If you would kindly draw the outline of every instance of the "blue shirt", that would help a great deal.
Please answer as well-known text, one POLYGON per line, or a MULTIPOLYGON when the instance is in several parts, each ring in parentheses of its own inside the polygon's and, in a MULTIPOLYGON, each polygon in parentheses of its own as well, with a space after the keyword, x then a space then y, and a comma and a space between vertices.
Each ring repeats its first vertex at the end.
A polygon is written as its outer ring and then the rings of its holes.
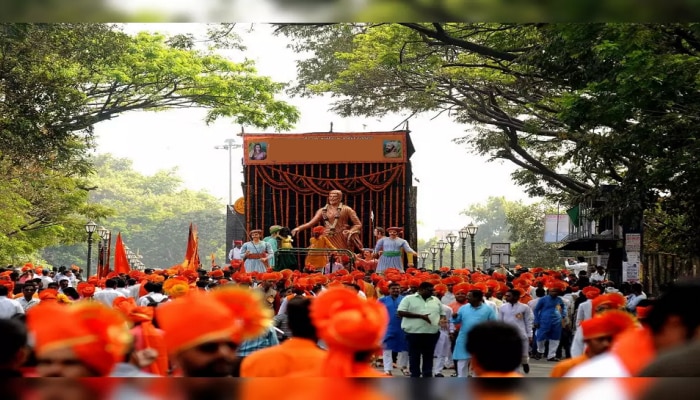
POLYGON ((256 338, 245 341, 240 345, 237 351, 237 355, 240 357, 244 357, 258 350, 274 346, 279 344, 276 332, 273 327, 270 327, 267 332, 260 336, 256 338))

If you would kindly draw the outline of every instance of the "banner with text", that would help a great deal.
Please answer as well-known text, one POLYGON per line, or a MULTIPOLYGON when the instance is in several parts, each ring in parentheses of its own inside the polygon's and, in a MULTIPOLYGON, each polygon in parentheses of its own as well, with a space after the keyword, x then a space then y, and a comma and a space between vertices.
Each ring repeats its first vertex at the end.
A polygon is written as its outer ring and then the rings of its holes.
POLYGON ((407 131, 396 131, 394 132, 347 133, 314 133, 292 134, 244 134, 244 165, 297 164, 348 163, 378 162, 383 163, 402 163, 407 161, 407 131))

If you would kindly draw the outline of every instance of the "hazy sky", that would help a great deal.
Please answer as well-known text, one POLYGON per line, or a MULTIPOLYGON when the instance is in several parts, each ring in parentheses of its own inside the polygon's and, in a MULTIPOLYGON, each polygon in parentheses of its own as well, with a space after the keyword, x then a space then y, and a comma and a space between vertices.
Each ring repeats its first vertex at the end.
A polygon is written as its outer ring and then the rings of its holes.
MULTIPOLYGON (((228 152, 214 148, 228 138, 236 138, 241 128, 224 119, 207 127, 204 121, 205 110, 190 109, 165 112, 133 112, 96 125, 98 152, 106 152, 133 160, 135 169, 144 174, 151 174, 160 169, 177 167, 186 187, 193 189, 203 189, 224 200, 228 200, 228 152)), ((433 114, 411 118, 409 126, 416 153, 410 158, 414 175, 420 182, 413 181, 418 190, 418 238, 430 239, 439 228, 457 230, 471 221, 459 213, 471 204, 483 202, 490 196, 504 196, 511 200, 526 199, 526 194, 511 182, 510 174, 514 169, 513 164, 502 162, 489 162, 484 158, 469 153, 467 149, 452 142, 454 138, 464 136, 466 126, 453 123, 443 116, 431 121, 433 114)), ((249 32, 249 25, 237 27, 248 49, 244 53, 232 52, 225 55, 235 60, 246 58, 254 60, 260 73, 280 82, 290 82, 296 78, 295 60, 297 55, 286 47, 286 38, 272 36, 270 26, 256 24, 253 31, 249 32)), ((306 99, 286 98, 301 111, 301 118, 293 133, 327 131, 333 121, 334 132, 393 131, 407 115, 392 115, 380 120, 356 118, 344 119, 328 111, 330 101, 325 98, 306 99)), ((174 33, 201 30, 202 26, 187 24, 132 24, 126 28, 129 33, 144 30, 174 33)), ((241 198, 242 164, 243 150, 233 150, 233 199, 241 198)), ((244 127, 247 133, 260 132, 252 127, 244 127)))

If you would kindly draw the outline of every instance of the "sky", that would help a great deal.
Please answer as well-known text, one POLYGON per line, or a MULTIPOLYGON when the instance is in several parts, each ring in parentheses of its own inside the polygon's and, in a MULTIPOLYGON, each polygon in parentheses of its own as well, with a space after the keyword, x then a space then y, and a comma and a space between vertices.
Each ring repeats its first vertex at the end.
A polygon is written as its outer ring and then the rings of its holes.
MULTIPOLYGON (((226 139, 234 138, 241 144, 241 127, 228 120, 220 120, 208 126, 204 123, 205 111, 200 108, 159 112, 131 112, 95 125, 98 153, 110 153, 118 157, 129 158, 138 172, 149 175, 161 169, 177 168, 186 188, 206 191, 221 199, 223 205, 228 199, 229 156, 226 150, 214 148, 224 144, 226 139)), ((455 123, 445 116, 421 115, 409 119, 410 134, 416 151, 410 160, 418 193, 418 238, 427 240, 435 236, 435 230, 457 230, 473 221, 459 213, 470 205, 484 202, 491 196, 504 196, 508 199, 530 202, 523 190, 512 183, 510 175, 515 169, 513 164, 501 161, 489 162, 487 158, 470 153, 465 147, 454 143, 453 139, 470 134, 467 126, 455 123)), ((228 51, 223 54, 237 62, 245 58, 254 60, 259 73, 279 82, 293 82, 296 78, 295 53, 286 47, 288 43, 285 37, 273 36, 269 25, 255 24, 253 31, 248 24, 235 27, 247 48, 243 53, 239 51, 228 51)), ((291 133, 327 131, 333 122, 333 132, 389 131, 402 128, 401 123, 408 115, 390 115, 382 119, 342 118, 329 111, 331 100, 325 97, 307 98, 294 98, 279 96, 298 108, 302 116, 291 133)), ((204 26, 195 24, 128 24, 124 30, 130 33, 147 30, 170 34, 202 31, 204 26)), ((242 196, 242 149, 233 150, 233 201, 242 196)), ((244 127, 245 133, 264 133, 252 127, 244 127)))

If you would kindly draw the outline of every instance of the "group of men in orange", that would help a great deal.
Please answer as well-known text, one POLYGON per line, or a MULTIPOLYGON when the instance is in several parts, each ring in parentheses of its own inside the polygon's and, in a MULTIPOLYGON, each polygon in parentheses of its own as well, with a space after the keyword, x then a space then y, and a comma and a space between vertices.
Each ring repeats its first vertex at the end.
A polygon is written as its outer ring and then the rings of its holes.
MULTIPOLYGON (((109 307, 91 300, 95 293, 103 290, 106 280, 92 277, 76 286, 83 299, 74 302, 64 300, 51 289, 44 289, 38 295, 42 302, 27 311, 27 327, 33 340, 32 347, 37 363, 33 376, 109 376, 121 365, 128 364, 147 374, 163 376, 232 376, 237 363, 236 349, 244 341, 254 339, 270 329, 273 316, 285 301, 289 309, 304 309, 317 337, 293 337, 279 345, 253 353, 244 360, 242 376, 384 377, 371 366, 371 360, 380 351, 390 318, 384 306, 375 300, 389 294, 389 283, 398 283, 405 292, 414 292, 422 282, 432 282, 438 297, 478 290, 497 301, 511 286, 521 293, 520 302, 528 304, 533 288, 539 283, 547 288, 563 290, 568 286, 559 271, 535 269, 522 273, 508 284, 505 274, 495 272, 491 274, 444 267, 434 272, 424 272, 410 267, 403 273, 396 269, 387 269, 383 275, 344 270, 328 275, 288 270, 248 274, 231 265, 223 269, 216 267, 207 274, 178 267, 150 272, 131 271, 128 276, 139 282, 138 297, 145 295, 145 282, 161 283, 170 300, 155 307, 137 306, 134 297, 120 297, 109 307), (196 284, 199 280, 219 284, 207 287, 196 284), (318 340, 325 344, 326 350, 315 345, 318 340)), ((643 321, 648 309, 638 308, 637 320, 624 311, 625 297, 617 293, 601 293, 598 288, 588 287, 580 292, 593 302, 594 317, 580 323, 587 349, 583 356, 561 362, 554 369, 553 376, 568 376, 605 352, 614 353, 618 364, 632 375, 653 358, 654 353, 649 331, 636 320, 643 321)), ((5 276, 0 276, 0 284, 7 286, 15 285, 5 276)))

